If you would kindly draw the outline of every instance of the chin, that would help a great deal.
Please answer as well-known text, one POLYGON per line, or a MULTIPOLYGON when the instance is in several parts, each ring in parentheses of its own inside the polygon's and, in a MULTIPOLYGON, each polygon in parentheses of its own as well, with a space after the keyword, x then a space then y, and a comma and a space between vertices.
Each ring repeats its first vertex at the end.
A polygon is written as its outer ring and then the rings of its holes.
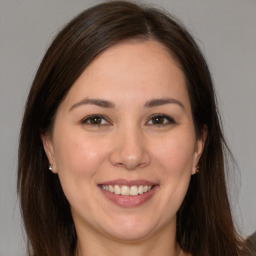
POLYGON ((146 238, 150 236, 150 234, 152 233, 145 229, 140 229, 123 228, 119 228, 121 229, 114 231, 113 229, 112 232, 108 232, 108 236, 115 240, 118 240, 124 242, 137 242, 145 240, 146 238))
POLYGON ((105 234, 113 239, 118 240, 125 242, 136 242, 144 240, 148 238, 159 231, 162 228, 158 225, 153 223, 152 219, 148 219, 135 217, 135 218, 128 217, 126 218, 122 218, 118 220, 115 221, 115 223, 110 223, 113 225, 109 225, 107 229, 105 229, 105 234))

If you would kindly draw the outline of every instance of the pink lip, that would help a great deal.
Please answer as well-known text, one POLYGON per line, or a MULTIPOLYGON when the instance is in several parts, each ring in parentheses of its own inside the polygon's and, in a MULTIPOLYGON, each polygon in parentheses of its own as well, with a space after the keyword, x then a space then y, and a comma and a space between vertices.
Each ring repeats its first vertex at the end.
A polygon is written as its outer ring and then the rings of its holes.
POLYGON ((141 205, 145 203, 151 199, 159 187, 159 185, 145 180, 133 180, 129 181, 122 179, 117 179, 119 180, 106 181, 108 182, 101 183, 101 185, 124 185, 128 186, 137 185, 150 185, 154 186, 151 190, 147 192, 140 195, 140 194, 136 196, 128 196, 118 195, 114 193, 104 190, 100 185, 100 184, 98 186, 101 191, 106 198, 117 205, 121 207, 128 208, 136 207, 141 205))

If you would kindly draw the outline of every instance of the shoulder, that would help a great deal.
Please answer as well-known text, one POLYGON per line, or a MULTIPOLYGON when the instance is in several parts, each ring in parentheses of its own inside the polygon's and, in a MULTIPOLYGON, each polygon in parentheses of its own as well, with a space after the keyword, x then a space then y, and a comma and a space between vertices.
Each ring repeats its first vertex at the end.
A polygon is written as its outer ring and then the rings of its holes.
POLYGON ((245 240, 245 246, 246 250, 249 250, 249 252, 246 252, 245 256, 255 256, 256 254, 256 232, 255 232, 245 240))

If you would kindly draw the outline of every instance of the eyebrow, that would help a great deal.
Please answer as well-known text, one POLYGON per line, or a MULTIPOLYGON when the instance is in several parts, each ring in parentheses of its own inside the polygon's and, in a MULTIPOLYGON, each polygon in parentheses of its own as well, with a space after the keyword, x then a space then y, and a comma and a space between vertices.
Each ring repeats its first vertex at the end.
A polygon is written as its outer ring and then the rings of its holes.
MULTIPOLYGON (((92 99, 86 98, 78 102, 71 106, 72 107, 68 110, 70 111, 74 109, 83 105, 94 105, 105 108, 115 108, 115 104, 109 101, 101 99, 92 99)), ((183 104, 179 101, 175 99, 171 98, 161 98, 159 99, 152 99, 146 102, 144 106, 148 108, 150 108, 168 104, 176 104, 182 108, 183 109, 185 108, 183 104)))
POLYGON ((179 101, 173 98, 163 98, 159 99, 154 99, 150 100, 145 103, 145 107, 149 108, 154 107, 155 107, 168 104, 176 104, 182 108, 183 109, 185 109, 184 105, 179 101))
POLYGON ((113 102, 112 104, 112 102, 101 99, 92 99, 86 98, 78 102, 71 106, 72 107, 68 110, 70 111, 80 106, 85 105, 94 105, 105 108, 114 108, 115 106, 113 102))

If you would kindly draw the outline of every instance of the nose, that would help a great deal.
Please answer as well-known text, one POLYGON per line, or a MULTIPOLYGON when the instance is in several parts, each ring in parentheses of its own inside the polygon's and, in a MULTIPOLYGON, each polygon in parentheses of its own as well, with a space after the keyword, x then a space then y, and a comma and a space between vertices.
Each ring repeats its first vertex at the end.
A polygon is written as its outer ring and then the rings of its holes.
POLYGON ((112 165, 127 169, 128 170, 134 170, 138 168, 142 168, 148 166, 150 162, 151 158, 146 144, 146 139, 137 127, 137 129, 126 128, 123 132, 119 131, 116 135, 113 142, 113 148, 110 155, 110 161, 112 165))

